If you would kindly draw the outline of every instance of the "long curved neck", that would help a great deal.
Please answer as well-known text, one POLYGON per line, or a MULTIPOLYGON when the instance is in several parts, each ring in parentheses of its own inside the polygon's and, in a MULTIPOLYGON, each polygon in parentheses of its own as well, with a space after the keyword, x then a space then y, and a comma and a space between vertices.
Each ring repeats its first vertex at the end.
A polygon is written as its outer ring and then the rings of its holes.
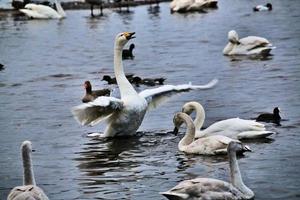
POLYGON ((62 17, 65 17, 66 15, 66 14, 63 9, 60 3, 56 0, 55 1, 55 3, 58 14, 62 17))
POLYGON ((191 144, 194 140, 195 134, 195 127, 193 122, 190 118, 190 117, 184 115, 180 115, 181 119, 183 120, 187 127, 187 129, 185 135, 181 140, 178 145, 179 147, 179 149, 184 146, 191 144))
POLYGON ((196 103, 197 104, 193 104, 193 107, 196 113, 196 117, 194 121, 194 123, 196 130, 200 130, 202 127, 204 123, 205 119, 205 113, 204 109, 200 104, 196 103))
POLYGON ((27 148, 25 147, 22 148, 22 153, 23 165, 24 173, 23 184, 26 185, 36 185, 33 171, 32 167, 31 154, 27 148))
POLYGON ((131 84, 130 84, 125 75, 122 62, 122 47, 121 47, 117 44, 115 44, 114 51, 114 72, 116 77, 117 83, 120 89, 121 98, 131 95, 138 95, 137 93, 131 84))
POLYGON ((231 172, 231 183, 242 192, 245 196, 250 197, 254 196, 254 195, 253 191, 246 186, 243 181, 241 175, 238 164, 236 156, 236 152, 234 151, 230 151, 229 154, 230 174, 231 172))

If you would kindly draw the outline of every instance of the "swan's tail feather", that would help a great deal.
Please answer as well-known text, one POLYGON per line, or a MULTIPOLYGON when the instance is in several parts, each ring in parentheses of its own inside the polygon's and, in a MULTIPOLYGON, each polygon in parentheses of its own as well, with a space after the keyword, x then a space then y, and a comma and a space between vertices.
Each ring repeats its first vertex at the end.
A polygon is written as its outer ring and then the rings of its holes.
POLYGON ((237 139, 256 139, 265 138, 275 133, 276 132, 268 131, 247 131, 243 132, 242 131, 239 135, 238 133, 237 139))
POLYGON ((177 193, 168 191, 166 192, 160 192, 160 194, 164 196, 170 200, 175 200, 184 199, 188 199, 189 196, 186 194, 177 193))

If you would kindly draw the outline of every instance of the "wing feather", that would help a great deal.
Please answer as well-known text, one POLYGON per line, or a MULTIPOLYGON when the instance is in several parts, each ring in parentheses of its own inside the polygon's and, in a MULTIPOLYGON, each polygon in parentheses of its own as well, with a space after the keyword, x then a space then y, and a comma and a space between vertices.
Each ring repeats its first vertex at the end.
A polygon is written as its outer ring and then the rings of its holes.
POLYGON ((209 84, 201 85, 184 84, 180 85, 165 85, 157 88, 145 90, 139 93, 140 96, 146 99, 148 103, 150 108, 154 108, 156 107, 167 100, 173 95, 192 90, 200 89, 204 90, 205 89, 209 89, 216 85, 218 81, 217 79, 213 79, 213 80, 208 83, 209 84))
POLYGON ((105 119, 113 113, 113 112, 121 110, 123 107, 123 101, 119 99, 112 97, 108 97, 102 96, 97 98, 93 101, 92 102, 84 103, 78 106, 72 108, 72 113, 74 117, 78 122, 79 124, 84 125, 89 125, 93 126, 99 123, 105 119))

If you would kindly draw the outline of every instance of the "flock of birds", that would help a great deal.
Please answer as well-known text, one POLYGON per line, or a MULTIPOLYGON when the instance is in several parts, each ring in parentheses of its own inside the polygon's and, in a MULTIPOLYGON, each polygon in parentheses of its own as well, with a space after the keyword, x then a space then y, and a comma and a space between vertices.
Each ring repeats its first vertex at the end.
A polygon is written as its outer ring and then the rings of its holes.
MULTIPOLYGON (((250 147, 243 144, 242 139, 254 139, 265 138, 275 133, 266 129, 265 125, 257 121, 270 122, 280 125, 281 118, 279 114, 280 112, 278 107, 274 108, 273 113, 264 113, 260 115, 254 120, 249 120, 237 118, 232 118, 216 122, 205 129, 201 130, 205 120, 205 110, 201 104, 193 101, 183 105, 181 112, 176 113, 173 119, 174 127, 174 134, 177 134, 180 127, 185 123, 186 131, 184 136, 180 141, 177 149, 188 154, 212 155, 227 154, 229 159, 231 183, 220 180, 209 178, 199 178, 183 181, 168 191, 160 193, 171 200, 198 199, 254 199, 254 192, 244 184, 238 165, 236 154, 251 151, 250 147), (196 114, 194 121, 190 116, 194 111, 196 114)), ((109 137, 130 136, 135 135, 142 122, 147 111, 158 106, 175 94, 186 92, 193 90, 204 90, 212 88, 217 84, 218 80, 214 79, 208 83, 203 85, 181 84, 183 85, 163 85, 164 78, 148 79, 143 79, 132 74, 125 74, 122 59, 128 58, 133 58, 132 52, 134 44, 124 53, 123 49, 127 42, 134 38, 135 32, 124 32, 118 34, 115 39, 114 50, 114 68, 115 78, 108 75, 103 76, 103 80, 110 84, 117 84, 120 91, 120 98, 112 97, 110 89, 97 90, 93 90, 90 81, 85 81, 84 86, 86 93, 82 100, 83 104, 72 108, 72 113, 75 119, 82 125, 87 125, 92 126, 105 121, 107 125, 103 133, 99 137, 109 137), (149 86, 162 85, 162 86, 152 89, 147 89, 138 93, 132 84, 145 84, 151 82, 149 86)), ((14 187, 6 199, 11 200, 49 200, 43 190, 36 185, 33 171, 31 158, 32 146, 30 141, 24 141, 21 146, 24 174, 23 186, 14 187)), ((274 48, 270 42, 263 38, 252 36, 240 39, 238 38, 238 34, 233 30, 228 33, 228 38, 229 42, 223 50, 223 55, 235 55, 268 54, 274 48)), ((27 4, 21 12, 29 16, 45 17, 45 15, 34 13, 37 9, 44 10, 48 10, 44 7, 27 4)), ((58 10, 55 18, 65 17, 63 10, 55 0, 56 6, 58 10)), ((172 5, 181 1, 190 2, 190 0, 174 0, 171 4, 172 11, 181 12, 178 7, 172 5)), ((265 6, 258 6, 254 8, 255 11, 264 10, 272 10, 272 6, 268 4, 265 6)), ((193 5, 184 11, 192 10, 196 7, 193 5)), ((195 0, 194 3, 200 4, 200 0, 195 0)), ((216 1, 202 0, 207 3, 216 1)), ((54 11, 52 16, 54 19, 54 11)))

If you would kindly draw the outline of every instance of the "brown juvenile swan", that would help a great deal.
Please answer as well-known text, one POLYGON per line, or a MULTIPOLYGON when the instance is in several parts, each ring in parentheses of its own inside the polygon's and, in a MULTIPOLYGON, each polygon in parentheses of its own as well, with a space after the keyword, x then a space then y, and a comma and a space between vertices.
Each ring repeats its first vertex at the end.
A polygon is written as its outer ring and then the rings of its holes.
POLYGON ((230 169, 231 179, 231 183, 220 180, 209 178, 197 178, 180 182, 179 184, 168 191, 160 193, 171 200, 194 200, 207 199, 238 200, 246 200, 254 198, 254 192, 245 185, 242 179, 237 160, 236 156, 236 152, 241 150, 244 148, 242 144, 234 142, 230 142, 228 146, 228 153, 230 169))
POLYGON ((23 176, 23 185, 21 186, 14 187, 9 194, 7 198, 7 200, 49 200, 41 188, 39 188, 36 184, 32 167, 32 162, 31 158, 32 146, 30 141, 24 141, 21 146, 22 157, 23 163, 23 168, 24 172, 23 176))

